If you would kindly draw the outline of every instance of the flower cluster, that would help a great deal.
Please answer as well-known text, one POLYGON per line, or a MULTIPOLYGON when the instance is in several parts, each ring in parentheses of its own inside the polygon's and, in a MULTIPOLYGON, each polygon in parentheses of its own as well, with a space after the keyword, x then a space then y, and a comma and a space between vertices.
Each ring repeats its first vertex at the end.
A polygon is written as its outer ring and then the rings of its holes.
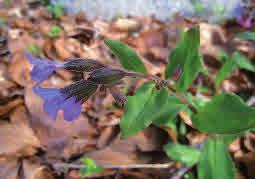
MULTIPOLYGON (((70 121, 74 120, 80 115, 82 107, 82 103, 88 100, 88 98, 96 92, 97 88, 101 85, 112 88, 116 84, 124 77, 128 75, 128 73, 122 70, 109 68, 102 64, 94 60, 88 59, 71 59, 66 62, 55 62, 45 59, 37 58, 30 54, 26 54, 26 57, 33 67, 30 73, 31 77, 36 83, 34 87, 33 86, 33 91, 43 99, 44 103, 44 110, 52 119, 56 119, 58 110, 63 110, 64 118, 65 120, 70 121), (84 73, 85 72, 89 72, 89 78, 81 80, 64 88, 41 88, 40 84, 45 80, 53 73, 59 69, 65 69, 71 71, 80 72, 84 73)), ((111 90, 112 93, 115 99, 119 99, 123 105, 123 96, 116 90, 111 90)))

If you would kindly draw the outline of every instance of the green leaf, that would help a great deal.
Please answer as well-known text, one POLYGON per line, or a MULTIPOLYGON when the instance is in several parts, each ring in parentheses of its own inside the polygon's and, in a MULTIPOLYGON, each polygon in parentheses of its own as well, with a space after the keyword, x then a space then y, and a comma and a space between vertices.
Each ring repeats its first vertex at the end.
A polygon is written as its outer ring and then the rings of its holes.
POLYGON ((192 96, 192 94, 190 93, 186 93, 185 96, 186 98, 192 106, 193 106, 197 109, 205 105, 206 103, 206 101, 204 99, 192 96))
POLYGON ((120 62, 125 69, 138 72, 147 73, 147 71, 144 64, 140 58, 134 50, 130 48, 125 44, 117 40, 105 39, 104 42, 112 51, 115 55, 119 58, 120 62))
POLYGON ((232 143, 235 139, 243 134, 244 133, 240 133, 236 134, 224 134, 220 135, 220 137, 225 144, 228 145, 232 143))
POLYGON ((198 166, 198 173, 199 179, 235 179, 235 168, 233 163, 227 151, 227 147, 226 146, 222 141, 213 139, 208 141, 207 141, 203 150, 202 151, 200 159, 198 166))
POLYGON ((62 31, 61 27, 57 26, 58 25, 53 25, 51 28, 51 29, 47 34, 48 37, 54 38, 59 37, 62 31))
POLYGON ((242 69, 244 69, 250 71, 255 72, 255 65, 250 61, 252 60, 247 59, 245 56, 238 52, 234 52, 232 56, 233 62, 234 60, 236 64, 242 69))
POLYGON ((164 150, 169 157, 173 160, 179 161, 185 164, 190 166, 196 164, 199 160, 200 155, 200 151, 199 150, 192 147, 186 145, 182 145, 177 143, 172 143, 164 146, 164 150))
POLYGON ((175 119, 178 114, 180 110, 187 109, 188 107, 184 104, 182 102, 175 94, 170 94, 168 97, 167 101, 163 108, 160 112, 158 116, 154 119, 153 123, 159 126, 164 126, 172 128, 173 128, 173 125, 175 129, 175 119))
POLYGON ((246 32, 239 33, 238 32, 237 37, 248 40, 255 40, 255 32, 246 31, 246 32))
POLYGON ((235 61, 231 58, 229 59, 228 59, 217 73, 216 76, 215 81, 215 85, 218 86, 220 85, 221 81, 228 77, 234 70, 238 68, 238 67, 235 61))
POLYGON ((255 109, 247 105, 239 96, 232 94, 228 94, 222 93, 224 94, 219 94, 214 96, 210 102, 208 102, 202 107, 198 109, 197 114, 193 115, 192 120, 194 127, 203 132, 211 133, 226 134, 236 134, 247 130, 255 127, 255 109))
POLYGON ((192 83, 201 67, 201 64, 202 58, 198 51, 200 43, 200 40, 199 27, 195 27, 188 30, 190 31, 185 32, 179 43, 178 43, 176 48, 173 50, 169 56, 168 61, 165 72, 165 76, 166 78, 170 78, 174 76, 176 70, 178 69, 182 69, 182 73, 178 81, 177 80, 177 84, 176 88, 177 92, 182 92, 186 91, 191 83, 192 83))
POLYGON ((100 166, 95 163, 93 159, 89 158, 83 158, 82 161, 83 164, 85 165, 83 169, 82 167, 80 170, 80 173, 85 177, 86 177, 92 174, 104 172, 102 171, 104 170, 103 167, 100 166))
POLYGON ((59 4, 51 4, 46 7, 49 12, 53 14, 55 18, 59 18, 63 16, 64 14, 64 9, 63 5, 59 4))
POLYGON ((217 61, 218 60, 223 63, 224 63, 230 58, 228 54, 224 51, 220 51, 220 52, 217 57, 217 61))
POLYGON ((42 51, 43 50, 39 48, 35 45, 37 44, 31 43, 33 44, 29 44, 26 49, 30 52, 34 54, 38 54, 37 55, 41 53, 42 51))
POLYGON ((137 94, 134 96, 129 96, 127 100, 127 102, 125 106, 125 111, 124 115, 121 120, 120 125, 122 137, 125 138, 149 126, 152 122, 160 113, 167 101, 167 97, 168 93, 166 89, 162 88, 161 90, 157 90, 154 83, 147 83, 142 86, 142 87, 138 89, 137 94))

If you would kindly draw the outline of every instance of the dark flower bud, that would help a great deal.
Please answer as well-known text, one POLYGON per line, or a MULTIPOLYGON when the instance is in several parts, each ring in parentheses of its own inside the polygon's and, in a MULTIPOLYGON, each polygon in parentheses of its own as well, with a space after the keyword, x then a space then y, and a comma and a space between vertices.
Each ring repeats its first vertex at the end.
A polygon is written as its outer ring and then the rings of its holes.
POLYGON ((115 87, 111 87, 113 88, 110 88, 110 91, 118 106, 123 107, 127 99, 127 96, 116 88, 115 87))
POLYGON ((62 88, 60 92, 66 96, 66 98, 69 98, 74 97, 76 101, 81 101, 82 103, 86 101, 92 94, 94 94, 97 89, 97 84, 89 80, 81 80, 64 88, 62 88))
POLYGON ((90 80, 96 83, 101 84, 114 84, 121 80, 121 79, 127 75, 127 73, 121 70, 115 69, 105 68, 101 68, 94 71, 90 74, 89 80, 90 80))
POLYGON ((91 59, 75 59, 70 61, 69 61, 64 64, 64 68, 71 71, 82 72, 90 72, 97 69, 104 67, 104 65, 99 62, 96 61, 91 59))

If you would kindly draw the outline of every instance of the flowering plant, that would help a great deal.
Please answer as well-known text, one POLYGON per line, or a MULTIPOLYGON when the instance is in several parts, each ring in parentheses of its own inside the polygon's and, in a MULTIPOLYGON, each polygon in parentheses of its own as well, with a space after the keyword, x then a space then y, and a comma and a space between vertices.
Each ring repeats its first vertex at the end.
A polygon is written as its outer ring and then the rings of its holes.
MULTIPOLYGON (((205 101, 195 98, 188 92, 195 79, 198 74, 204 75, 203 58, 199 51, 200 39, 199 27, 193 27, 186 32, 182 32, 180 39, 176 46, 172 51, 169 56, 165 71, 165 78, 163 79, 148 73, 146 68, 139 56, 130 48, 122 42, 106 39, 105 43, 113 52, 119 58, 120 62, 125 69, 114 69, 97 61, 89 59, 75 59, 62 63, 58 63, 44 59, 40 59, 27 53, 27 58, 34 66, 31 72, 31 76, 37 82, 32 90, 44 100, 44 110, 50 115, 52 119, 56 119, 57 111, 64 110, 64 119, 70 121, 76 119, 81 112, 81 105, 100 88, 109 88, 113 96, 117 103, 124 106, 124 114, 120 122, 120 126, 122 137, 126 138, 147 127, 152 124, 157 126, 170 128, 177 133, 176 124, 178 113, 183 111, 190 117, 191 121, 184 121, 183 125, 188 125, 201 132, 208 134, 207 141, 203 144, 199 144, 193 147, 177 143, 172 143, 165 145, 164 149, 166 153, 171 159, 179 161, 190 167, 197 165, 197 173, 199 179, 213 179, 217 178, 232 179, 236 177, 234 164, 227 150, 227 147, 231 141, 248 130, 254 128, 255 124, 255 108, 247 105, 242 98, 235 94, 227 93, 219 93, 212 97, 210 101, 205 101), (88 73, 88 77, 63 88, 41 88, 40 84, 54 72, 59 69, 64 69, 77 72, 88 73), (149 82, 143 84, 136 92, 135 96, 131 96, 127 97, 115 87, 126 77, 146 78, 149 82)), ((231 56, 227 56, 222 67, 216 75, 215 84, 215 88, 235 69, 240 68, 255 72, 255 66, 244 56, 238 52, 234 52, 231 56)), ((91 161, 93 169, 97 168, 91 161)))

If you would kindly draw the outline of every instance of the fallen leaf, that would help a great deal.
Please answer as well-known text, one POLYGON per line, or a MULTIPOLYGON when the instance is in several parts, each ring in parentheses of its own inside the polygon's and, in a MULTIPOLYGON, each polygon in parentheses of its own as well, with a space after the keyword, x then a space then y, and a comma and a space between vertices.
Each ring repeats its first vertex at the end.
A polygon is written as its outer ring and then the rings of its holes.
POLYGON ((1 142, 2 146, 0 149, 0 155, 3 156, 14 156, 19 157, 26 156, 30 156, 36 153, 37 148, 41 146, 40 142, 36 136, 35 135, 33 130, 28 125, 28 124, 23 121, 18 121, 15 123, 11 123, 3 122, 0 126, 0 144, 1 142))
POLYGON ((24 161, 23 159, 23 171, 25 179, 54 179, 54 178, 50 170, 45 166, 39 164, 32 160, 25 159, 24 161))
POLYGON ((33 84, 33 80, 32 80, 30 75, 30 71, 32 67, 32 66, 25 57, 26 56, 22 53, 15 53, 12 58, 11 62, 8 69, 9 73, 10 76, 12 80, 13 80, 17 83, 22 86, 28 86, 33 84))
POLYGON ((17 159, 15 158, 9 158, 1 157, 0 160, 0 178, 3 179, 18 179, 20 178, 19 173, 18 175, 20 165, 17 159))
POLYGON ((18 98, 16 99, 11 101, 6 104, 2 105, 0 105, 0 115, 2 115, 6 114, 16 107, 17 106, 23 103, 23 100, 18 98))

